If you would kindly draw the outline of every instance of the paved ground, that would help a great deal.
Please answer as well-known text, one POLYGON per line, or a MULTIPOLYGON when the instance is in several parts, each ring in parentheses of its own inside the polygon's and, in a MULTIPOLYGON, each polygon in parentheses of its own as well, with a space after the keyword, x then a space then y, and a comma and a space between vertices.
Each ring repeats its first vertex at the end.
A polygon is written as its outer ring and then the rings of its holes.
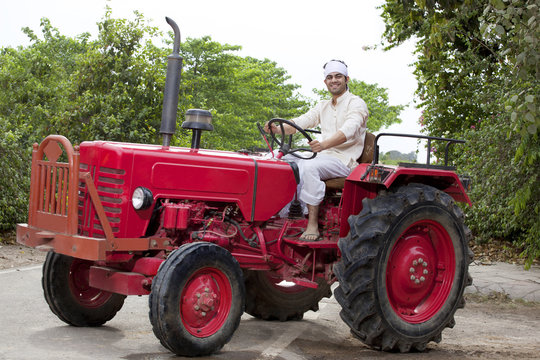
MULTIPOLYGON (((232 339, 219 353, 199 359, 272 360, 362 360, 366 359, 427 360, 472 358, 477 359, 538 359, 540 331, 540 304, 472 302, 456 313, 456 327, 443 331, 443 340, 440 344, 430 343, 426 352, 405 354, 385 353, 373 350, 351 336, 348 328, 339 318, 340 307, 333 298, 322 300, 319 312, 307 312, 304 321, 278 322, 257 320, 245 314, 239 327, 232 339)), ((148 297, 128 297, 123 308, 116 317, 104 326, 96 328, 78 328, 65 325, 50 310, 44 300, 41 285, 41 264, 0 271, 0 325, 0 360, 23 359, 55 360, 62 359, 120 359, 139 360, 176 358, 162 346, 154 336, 148 318, 148 297)), ((493 290, 503 291, 511 297, 516 297, 521 293, 523 297, 538 296, 540 283, 540 268, 525 272, 518 266, 497 264, 489 266, 472 265, 471 272, 475 279, 475 286, 468 291, 488 294, 493 290), (513 286, 522 282, 524 286, 513 286)))
POLYGON ((473 263, 470 267, 470 272, 473 279, 473 285, 466 289, 466 293, 478 293, 484 295, 488 295, 492 293, 503 293, 513 299, 521 299, 533 302, 540 302, 540 266, 532 266, 530 270, 525 270, 522 265, 516 265, 504 263, 493 263, 489 265, 480 265, 473 263))
MULTIPOLYGON (((471 264, 470 270, 474 283, 466 292, 488 295, 493 292, 504 293, 510 298, 538 302, 532 305, 471 302, 456 313, 456 327, 443 331, 443 339, 440 344, 430 343, 426 352, 406 354, 382 353, 369 348, 350 335, 349 330, 339 317, 339 307, 334 298, 322 299, 320 312, 307 312, 304 321, 283 323, 261 321, 245 315, 231 342, 219 353, 202 359, 274 360, 306 360, 397 359, 401 360, 465 358, 486 359, 535 359, 540 351, 540 329, 540 266, 527 271, 522 266, 503 263, 495 263, 490 265, 471 264)), ((153 335, 148 319, 147 297, 128 297, 125 306, 114 319, 101 328, 76 328, 65 325, 51 312, 44 300, 41 285, 41 263, 30 266, 16 267, 0 271, 0 325, 0 360, 15 359, 128 359, 133 360, 174 358, 153 335)))

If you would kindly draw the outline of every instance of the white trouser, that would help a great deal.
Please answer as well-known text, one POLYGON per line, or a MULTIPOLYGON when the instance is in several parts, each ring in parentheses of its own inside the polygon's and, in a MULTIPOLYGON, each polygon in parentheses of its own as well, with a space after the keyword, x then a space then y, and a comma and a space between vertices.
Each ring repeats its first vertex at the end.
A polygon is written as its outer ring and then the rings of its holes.
POLYGON ((284 160, 296 163, 299 167, 300 179, 297 190, 299 196, 299 200, 304 203, 315 206, 320 204, 324 198, 326 187, 324 180, 341 177, 345 177, 349 175, 351 170, 338 159, 332 156, 319 153, 314 159, 306 160, 299 159, 291 155, 284 156, 284 160))

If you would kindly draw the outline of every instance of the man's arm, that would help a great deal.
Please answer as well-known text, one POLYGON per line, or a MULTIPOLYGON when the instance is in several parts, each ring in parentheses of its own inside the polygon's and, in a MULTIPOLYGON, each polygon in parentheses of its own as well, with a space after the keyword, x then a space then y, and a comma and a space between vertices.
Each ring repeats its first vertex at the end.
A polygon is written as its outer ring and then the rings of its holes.
POLYGON ((320 152, 327 149, 337 146, 346 142, 347 138, 342 131, 338 130, 334 135, 327 139, 322 141, 316 140, 309 142, 310 147, 313 152, 320 152))

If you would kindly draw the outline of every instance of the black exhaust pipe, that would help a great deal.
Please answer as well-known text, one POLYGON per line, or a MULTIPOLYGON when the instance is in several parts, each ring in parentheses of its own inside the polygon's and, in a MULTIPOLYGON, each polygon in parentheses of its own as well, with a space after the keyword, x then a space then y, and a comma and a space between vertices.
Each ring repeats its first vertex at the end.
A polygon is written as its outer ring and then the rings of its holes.
POLYGON ((175 133, 179 94, 179 90, 183 58, 179 55, 180 43, 180 31, 178 26, 173 20, 166 16, 167 23, 173 28, 174 34, 173 50, 172 54, 168 56, 168 61, 167 70, 163 100, 162 119, 161 123, 160 134, 162 135, 163 147, 169 147, 172 135, 175 133))

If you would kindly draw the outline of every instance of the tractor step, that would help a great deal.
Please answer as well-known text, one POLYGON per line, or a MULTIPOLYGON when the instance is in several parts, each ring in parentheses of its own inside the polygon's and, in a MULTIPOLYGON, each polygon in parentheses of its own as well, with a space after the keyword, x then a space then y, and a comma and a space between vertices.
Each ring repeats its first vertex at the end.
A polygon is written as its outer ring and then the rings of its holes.
POLYGON ((311 241, 303 241, 296 237, 284 237, 283 240, 288 243, 294 245, 307 247, 312 248, 338 249, 337 243, 337 239, 335 240, 329 240, 325 238, 322 239, 322 240, 310 242, 311 241))

